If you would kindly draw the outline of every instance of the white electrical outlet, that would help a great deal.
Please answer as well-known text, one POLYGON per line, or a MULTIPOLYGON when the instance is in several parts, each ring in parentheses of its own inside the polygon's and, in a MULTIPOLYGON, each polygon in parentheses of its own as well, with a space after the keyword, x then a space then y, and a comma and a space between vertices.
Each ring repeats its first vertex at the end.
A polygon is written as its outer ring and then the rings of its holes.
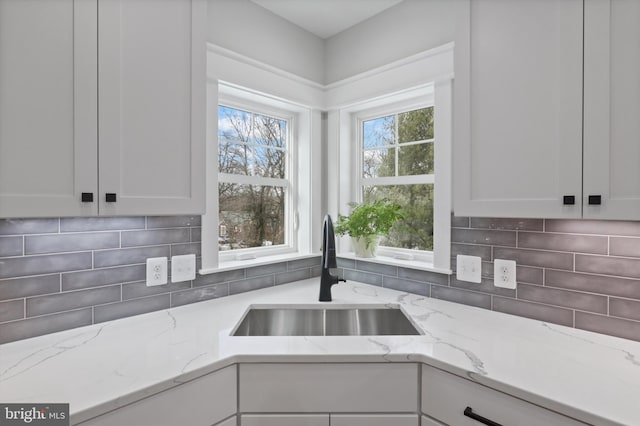
POLYGON ((146 286, 153 286, 167 284, 167 257, 159 257, 155 258, 148 258, 146 262, 146 286))
POLYGON ((175 256, 171 257, 171 280, 173 283, 192 280, 195 279, 196 274, 195 270, 196 266, 195 258, 195 254, 175 256))
POLYGON ((477 283, 481 283, 481 258, 477 256, 457 255, 456 260, 456 277, 458 280, 477 283))
POLYGON ((516 289, 516 262, 512 260, 496 259, 494 261, 494 286, 499 287, 511 289, 516 289))

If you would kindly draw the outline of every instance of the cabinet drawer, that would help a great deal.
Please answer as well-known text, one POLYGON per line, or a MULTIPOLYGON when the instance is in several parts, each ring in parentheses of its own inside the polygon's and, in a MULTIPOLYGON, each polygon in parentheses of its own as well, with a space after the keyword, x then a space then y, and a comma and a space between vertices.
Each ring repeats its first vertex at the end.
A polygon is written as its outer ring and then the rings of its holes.
POLYGON ((585 425, 578 421, 516 398, 446 372, 424 365, 422 371, 422 412, 451 426, 478 426, 482 423, 467 417, 463 413, 466 407, 471 407, 474 413, 505 426, 538 426, 542 425, 565 426, 585 425))
POLYGON ((387 412, 417 412, 418 391, 417 376, 417 364, 386 364, 380 363, 358 364, 243 364, 239 365, 240 407, 242 412, 295 412, 299 413, 318 412, 364 412, 368 413, 387 412))
POLYGON ((418 426, 419 422, 419 419, 417 415, 402 415, 364 414, 358 414, 356 415, 331 415, 331 426, 418 426))
POLYGON ((183 424, 188 424, 192 426, 209 426, 236 413, 237 402, 236 373, 236 366, 231 366, 178 386, 90 420, 81 424, 83 426, 112 426, 135 425, 172 426, 183 424))
POLYGON ((241 422, 242 426, 329 426, 329 414, 319 415, 285 415, 287 414, 273 415, 260 414, 258 415, 241 415, 241 422))

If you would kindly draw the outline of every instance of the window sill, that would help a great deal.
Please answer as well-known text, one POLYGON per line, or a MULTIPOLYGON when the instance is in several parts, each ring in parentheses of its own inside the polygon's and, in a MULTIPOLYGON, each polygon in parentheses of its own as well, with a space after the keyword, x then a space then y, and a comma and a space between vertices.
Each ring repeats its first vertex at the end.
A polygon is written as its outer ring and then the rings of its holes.
POLYGON ((404 267, 443 274, 452 275, 452 270, 450 269, 436 268, 430 263, 422 261, 397 259, 392 257, 379 255, 373 258, 356 257, 354 252, 339 253, 336 257, 340 258, 361 261, 396 266, 404 267))
MULTIPOLYGON (((217 268, 201 269, 197 272, 201 275, 206 275, 221 272, 246 268, 256 266, 268 265, 270 264, 297 260, 317 257, 321 256, 321 253, 310 254, 289 253, 283 254, 259 257, 254 259, 241 260, 237 260, 221 262, 217 268)), ((320 265, 320 261, 318 261, 318 265, 320 265)))

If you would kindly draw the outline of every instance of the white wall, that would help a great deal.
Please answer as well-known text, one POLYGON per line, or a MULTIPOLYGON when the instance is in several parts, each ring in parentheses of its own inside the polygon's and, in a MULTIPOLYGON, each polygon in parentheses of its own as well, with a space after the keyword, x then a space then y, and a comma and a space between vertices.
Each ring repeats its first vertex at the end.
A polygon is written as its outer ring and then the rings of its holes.
POLYGON ((326 40, 325 45, 325 84, 329 84, 386 64, 455 40, 456 24, 460 15, 469 4, 463 0, 406 0, 369 19, 326 40))
POLYGON ((318 83, 324 83, 324 45, 323 40, 259 6, 247 0, 208 0, 208 41, 222 47, 318 83))

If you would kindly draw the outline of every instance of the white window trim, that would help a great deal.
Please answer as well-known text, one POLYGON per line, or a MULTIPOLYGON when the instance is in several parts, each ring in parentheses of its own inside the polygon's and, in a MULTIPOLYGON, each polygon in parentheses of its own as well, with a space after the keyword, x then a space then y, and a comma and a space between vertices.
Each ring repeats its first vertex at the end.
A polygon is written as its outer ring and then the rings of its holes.
POLYGON ((218 256, 221 264, 237 261, 243 261, 257 259, 264 257, 298 252, 298 230, 296 226, 295 215, 298 210, 297 183, 298 169, 296 136, 298 132, 297 124, 298 118, 298 113, 280 108, 276 108, 267 98, 253 93, 243 92, 241 89, 229 86, 219 81, 219 91, 218 104, 257 114, 265 115, 287 121, 286 174, 284 179, 258 176, 249 176, 228 174, 218 172, 218 182, 225 182, 284 187, 287 191, 287 196, 285 200, 285 241, 283 245, 256 247, 224 251, 219 251, 218 256))
MULTIPOLYGON (((453 76, 453 44, 448 44, 393 64, 352 77, 329 88, 327 96, 335 104, 329 109, 328 156, 337 160, 329 163, 327 177, 329 192, 334 194, 328 198, 328 210, 335 218, 339 212, 344 214, 349 212, 349 202, 356 201, 359 193, 358 177, 354 171, 360 168, 360 148, 357 144, 357 127, 354 120, 354 115, 379 108, 391 107, 417 97, 424 100, 433 95, 434 109, 434 137, 439 148, 435 150, 434 183, 434 251, 431 257, 427 252, 422 256, 418 253, 388 252, 383 248, 377 256, 366 261, 397 265, 450 274, 451 193, 452 84, 453 76), (411 257, 411 259, 399 259, 395 257, 411 257)), ((342 237, 337 240, 338 256, 354 258, 350 238, 342 237)))
MULTIPOLYGON (((453 55, 454 43, 449 43, 328 85, 321 85, 221 47, 207 43, 207 117, 217 117, 218 93, 218 80, 250 89, 271 99, 276 103, 286 100, 299 111, 299 168, 309 172, 300 174, 298 188, 300 210, 295 216, 299 229, 298 253, 249 260, 220 263, 218 255, 218 213, 217 197, 207 197, 207 213, 202 218, 202 267, 198 273, 203 274, 267 263, 318 255, 321 244, 321 225, 323 215, 328 212, 335 218, 339 211, 347 211, 347 204, 356 190, 352 173, 356 164, 350 144, 345 141, 353 140, 351 113, 366 101, 366 109, 406 99, 406 92, 418 89, 429 83, 433 84, 435 101, 450 111, 452 105, 453 55), (324 124, 326 131, 326 152, 321 128, 324 124)), ((368 261, 398 265, 450 274, 451 166, 451 115, 440 117, 437 108, 435 120, 442 124, 437 135, 438 140, 448 140, 450 144, 441 146, 437 152, 448 157, 449 161, 435 163, 436 184, 441 188, 449 187, 448 191, 437 191, 435 195, 434 227, 434 245, 437 251, 432 262, 387 258, 382 255, 368 261)), ((207 120, 207 153, 217 152, 217 120, 207 120)), ((207 167, 207 188, 218 188, 217 167, 207 167)), ((340 257, 351 257, 347 250, 342 237, 338 242, 340 257)))
POLYGON ((217 195, 218 181, 217 162, 208 165, 206 174, 207 186, 206 214, 202 216, 202 266, 198 273, 205 274, 319 255, 322 214, 322 179, 321 174, 322 166, 317 159, 322 157, 320 140, 322 116, 318 103, 323 95, 316 85, 208 43, 207 60, 208 83, 207 88, 207 158, 217 158, 218 146, 217 120, 210 117, 217 117, 220 95, 226 100, 232 99, 237 107, 251 110, 251 105, 257 97, 258 103, 277 113, 295 117, 296 160, 289 171, 297 177, 294 196, 297 201, 291 205, 291 227, 297 231, 297 237, 288 247, 278 246, 236 250, 225 252, 218 252, 218 199, 217 195), (229 252, 235 259, 226 256, 229 252), (247 104, 242 99, 249 99, 247 104))
MULTIPOLYGON (((425 108, 434 107, 433 87, 430 85, 415 91, 417 97, 408 99, 403 102, 394 102, 390 104, 359 111, 352 113, 352 125, 355 131, 355 137, 353 141, 353 148, 356 153, 355 186, 356 184, 355 202, 363 202, 362 191, 363 186, 390 185, 435 184, 435 169, 433 174, 425 175, 391 176, 387 177, 363 178, 364 150, 362 145, 363 139, 362 131, 364 122, 369 120, 413 110, 425 108)), ((399 260, 422 262, 433 265, 434 259, 433 251, 398 248, 380 245, 376 255, 399 260)), ((387 147, 396 149, 398 144, 394 144, 387 147)), ((410 96, 414 91, 409 91, 405 95, 410 96)), ((434 158, 435 163, 442 158, 434 158)), ((396 168, 399 155, 396 155, 396 168)), ((432 144, 435 138, 429 140, 432 144)), ((441 144, 438 142, 438 151, 441 144)), ((418 141, 422 143, 430 143, 423 141, 418 141)), ((434 229, 436 225, 434 216, 434 229)))
MULTIPOLYGON (((362 151, 360 135, 361 124, 364 120, 395 113, 402 110, 434 106, 434 138, 438 147, 434 151, 434 174, 427 177, 401 177, 404 183, 434 183, 434 252, 419 250, 400 249, 389 247, 379 247, 377 256, 368 261, 405 266, 445 273, 451 273, 450 264, 451 181, 451 95, 451 80, 444 80, 425 85, 421 87, 389 95, 389 103, 385 104, 385 97, 378 97, 374 101, 359 103, 341 111, 342 129, 339 143, 342 159, 349 155, 348 164, 341 164, 341 192, 342 208, 338 211, 343 214, 349 213, 348 203, 352 201, 362 201, 361 188, 364 182, 368 184, 383 183, 393 183, 398 177, 367 179, 362 179, 362 151)), ((338 246, 339 256, 354 258, 350 237, 341 237, 338 246)))

